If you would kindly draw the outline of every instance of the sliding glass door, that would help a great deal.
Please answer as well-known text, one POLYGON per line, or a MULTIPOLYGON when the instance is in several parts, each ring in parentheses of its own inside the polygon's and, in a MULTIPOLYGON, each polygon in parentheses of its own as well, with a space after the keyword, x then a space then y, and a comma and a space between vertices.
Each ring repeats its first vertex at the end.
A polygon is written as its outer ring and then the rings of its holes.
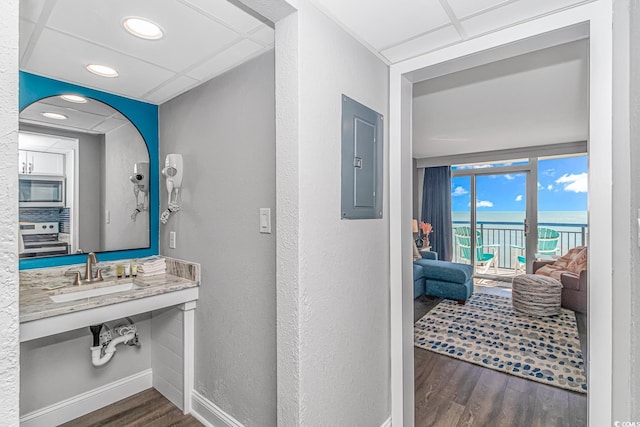
POLYGON ((537 186, 531 172, 532 162, 524 162, 517 165, 498 166, 490 165, 475 165, 471 167, 454 167, 452 171, 452 216, 454 231, 454 261, 473 264, 475 276, 489 279, 510 281, 513 276, 531 270, 531 261, 535 257, 537 237, 537 212, 535 208, 538 193, 530 188, 537 186))

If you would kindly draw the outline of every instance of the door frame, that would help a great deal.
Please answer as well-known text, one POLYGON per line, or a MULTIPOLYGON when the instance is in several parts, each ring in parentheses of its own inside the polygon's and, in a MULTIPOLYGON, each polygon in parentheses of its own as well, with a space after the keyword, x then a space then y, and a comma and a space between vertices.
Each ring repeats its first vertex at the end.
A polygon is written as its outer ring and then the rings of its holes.
POLYGON ((588 380, 588 423, 594 426, 610 424, 612 415, 612 264, 612 95, 613 34, 612 21, 613 7, 612 0, 599 0, 533 20, 404 61, 390 66, 390 151, 389 155, 390 215, 390 259, 391 401, 392 421, 394 425, 410 427, 414 425, 413 310, 411 261, 412 175, 411 107, 413 83, 508 57, 576 40, 576 32, 586 31, 589 42, 589 222, 590 226, 589 241, 598 243, 590 246, 589 263, 597 262, 598 268, 588 270, 590 288, 588 292, 588 349, 589 353, 588 380))

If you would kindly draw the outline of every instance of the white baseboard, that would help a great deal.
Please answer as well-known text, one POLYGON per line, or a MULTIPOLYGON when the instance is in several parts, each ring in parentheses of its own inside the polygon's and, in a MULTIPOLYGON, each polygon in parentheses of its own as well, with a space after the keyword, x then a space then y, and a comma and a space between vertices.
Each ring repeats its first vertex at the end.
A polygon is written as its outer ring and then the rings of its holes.
POLYGON ((20 418, 20 427, 48 427, 64 423, 142 391, 152 387, 152 370, 148 369, 135 374, 75 396, 38 410, 26 414, 20 418))
POLYGON ((220 408, 212 402, 193 389, 192 396, 192 406, 191 415, 207 427, 244 427, 241 423, 220 408))
POLYGON ((389 417, 382 425, 381 427, 390 427, 392 426, 391 417, 389 417))

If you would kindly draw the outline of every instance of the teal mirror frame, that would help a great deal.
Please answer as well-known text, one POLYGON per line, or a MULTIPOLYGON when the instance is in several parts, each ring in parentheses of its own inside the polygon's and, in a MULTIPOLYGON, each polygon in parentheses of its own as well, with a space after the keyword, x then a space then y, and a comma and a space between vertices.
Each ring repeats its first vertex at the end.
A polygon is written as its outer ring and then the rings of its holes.
MULTIPOLYGON (((150 248, 102 252, 98 253, 99 261, 109 261, 121 259, 138 258, 159 254, 159 159, 158 148, 159 144, 158 127, 158 106, 108 93, 20 71, 19 82, 19 107, 21 111, 32 103, 48 97, 71 93, 95 99, 109 105, 127 117, 138 130, 144 139, 148 148, 150 163, 150 195, 149 212, 150 228, 150 248)), ((24 259, 19 261, 19 270, 59 266, 82 263, 86 261, 86 254, 74 254, 65 256, 56 256, 37 259, 24 259)))

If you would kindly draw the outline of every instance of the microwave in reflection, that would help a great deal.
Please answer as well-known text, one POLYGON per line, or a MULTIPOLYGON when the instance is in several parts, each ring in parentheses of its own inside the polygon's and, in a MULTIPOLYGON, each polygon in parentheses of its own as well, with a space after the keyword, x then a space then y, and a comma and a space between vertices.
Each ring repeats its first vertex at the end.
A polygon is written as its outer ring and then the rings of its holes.
POLYGON ((46 176, 20 175, 19 180, 19 207, 63 207, 65 204, 65 178, 57 176, 46 176))

